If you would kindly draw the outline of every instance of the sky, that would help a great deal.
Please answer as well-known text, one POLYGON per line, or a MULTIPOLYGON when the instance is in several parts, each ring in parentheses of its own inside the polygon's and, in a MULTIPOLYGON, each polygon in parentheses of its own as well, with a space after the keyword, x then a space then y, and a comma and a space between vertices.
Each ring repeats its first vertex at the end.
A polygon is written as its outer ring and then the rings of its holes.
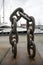
MULTIPOLYGON (((15 9, 19 7, 23 8, 25 13, 26 13, 30 16, 33 16, 35 19, 35 23, 36 25, 40 24, 43 25, 43 0, 4 0, 4 21, 6 24, 7 22, 9 26, 11 24, 9 18, 11 14, 15 9)), ((0 13, 1 17, 0 18, 1 18, 1 22, 3 22, 3 0, 0 0, 0 13)), ((21 23, 27 23, 22 21, 25 21, 22 19, 19 21, 18 20, 18 25, 20 25, 20 22, 21 20, 21 23)))

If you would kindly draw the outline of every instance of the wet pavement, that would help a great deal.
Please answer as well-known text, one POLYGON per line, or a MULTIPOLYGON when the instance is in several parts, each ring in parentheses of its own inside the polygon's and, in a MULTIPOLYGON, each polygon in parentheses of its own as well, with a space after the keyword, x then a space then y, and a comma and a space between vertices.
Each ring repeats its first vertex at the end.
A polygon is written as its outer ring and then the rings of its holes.
POLYGON ((2 48, 1 50, 3 53, 0 52, 0 58, 2 53, 2 57, 4 55, 3 60, 0 62, 0 65, 43 65, 43 34, 42 35, 40 34, 40 35, 37 34, 37 35, 35 35, 35 41, 34 41, 36 45, 36 55, 35 58, 33 60, 30 59, 27 52, 27 36, 26 35, 19 35, 19 41, 17 45, 17 56, 16 59, 13 58, 12 49, 11 49, 11 45, 9 44, 9 37, 8 36, 2 36, 0 37, 0 48, 2 48), (6 49, 6 52, 2 50, 4 48, 6 49), (9 50, 6 49, 7 47, 9 50), (6 53, 6 52, 8 52, 6 53), (5 54, 4 54, 5 53, 5 54))

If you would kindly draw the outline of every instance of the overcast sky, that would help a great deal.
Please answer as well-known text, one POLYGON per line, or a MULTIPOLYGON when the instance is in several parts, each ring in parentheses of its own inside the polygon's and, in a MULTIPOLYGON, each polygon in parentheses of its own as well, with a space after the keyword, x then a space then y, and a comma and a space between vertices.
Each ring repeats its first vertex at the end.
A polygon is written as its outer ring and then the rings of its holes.
MULTIPOLYGON (((34 16, 35 20, 35 23, 38 24, 43 24, 43 0, 4 0, 4 17, 5 15, 4 21, 8 23, 10 26, 10 20, 9 19, 10 15, 15 9, 19 7, 23 8, 25 13, 26 13, 30 16, 34 16)), ((0 0, 0 10, 1 14, 0 12, 1 18, 1 22, 3 22, 2 19, 3 15, 2 10, 3 12, 3 0, 0 0)), ((23 21, 22 20, 22 22, 23 22, 23 21)))

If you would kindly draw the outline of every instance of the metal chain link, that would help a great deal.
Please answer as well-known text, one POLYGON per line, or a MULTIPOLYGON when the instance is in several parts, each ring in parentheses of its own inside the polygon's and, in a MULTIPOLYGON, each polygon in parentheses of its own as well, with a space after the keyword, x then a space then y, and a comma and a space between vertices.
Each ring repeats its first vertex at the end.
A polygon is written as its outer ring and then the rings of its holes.
MULTIPOLYGON (((15 40, 17 44, 18 43, 18 39, 17 26, 17 22, 22 16, 25 20, 26 18, 27 24, 27 46, 29 47, 27 47, 29 51, 30 56, 31 56, 29 48, 31 48, 31 46, 35 46, 34 43, 34 36, 35 24, 35 20, 33 16, 29 16, 25 13, 24 12, 22 8, 18 8, 11 14, 10 18, 11 24, 12 29, 9 36, 10 43, 13 47, 14 45, 15 40)), ((35 57, 34 51, 33 54, 35 57)), ((33 48, 33 50, 34 50, 34 49, 33 48)), ((33 57, 33 56, 32 55, 32 57, 33 57)))

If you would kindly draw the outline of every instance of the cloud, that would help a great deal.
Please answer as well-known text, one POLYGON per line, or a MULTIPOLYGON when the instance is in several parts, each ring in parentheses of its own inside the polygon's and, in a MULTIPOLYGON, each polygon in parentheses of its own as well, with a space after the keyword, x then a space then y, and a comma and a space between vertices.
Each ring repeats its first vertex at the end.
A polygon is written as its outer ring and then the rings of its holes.
MULTIPOLYGON (((10 20, 9 19, 10 15, 16 8, 21 7, 22 7, 27 14, 31 16, 34 16, 36 21, 36 24, 39 24, 37 23, 40 19, 41 24, 43 24, 43 0, 3 0, 5 1, 4 4, 4 12, 5 18, 5 22, 8 22, 9 24, 10 20)), ((3 2, 4 1, 0 0, 0 8, 2 11, 2 7, 1 7, 3 2)))

